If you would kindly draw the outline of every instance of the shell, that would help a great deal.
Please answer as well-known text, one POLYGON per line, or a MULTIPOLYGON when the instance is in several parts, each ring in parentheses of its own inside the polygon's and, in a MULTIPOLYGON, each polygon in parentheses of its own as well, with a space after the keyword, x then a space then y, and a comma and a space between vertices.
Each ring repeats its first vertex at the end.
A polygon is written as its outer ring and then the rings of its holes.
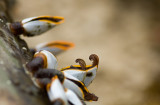
POLYGON ((55 16, 39 16, 35 17, 32 17, 24 19, 20 22, 16 22, 8 24, 9 26, 9 28, 14 35, 18 35, 23 34, 26 36, 34 36, 39 35, 49 30, 55 26, 64 22, 64 18, 63 17, 55 16))
POLYGON ((87 70, 86 77, 83 82, 87 88, 89 85, 90 85, 96 76, 97 68, 98 70, 97 66, 96 66, 92 68, 87 70))
POLYGON ((89 57, 89 59, 93 61, 92 64, 93 65, 86 65, 85 61, 82 59, 76 59, 76 63, 79 63, 79 65, 74 65, 66 67, 61 69, 61 71, 70 75, 71 75, 76 78, 80 81, 83 82, 86 87, 88 87, 96 76, 96 74, 98 67, 99 59, 97 55, 95 54, 91 54, 89 57))
POLYGON ((66 89, 67 88, 71 90, 78 96, 82 99, 88 101, 97 101, 98 99, 98 97, 93 94, 90 93, 85 85, 80 81, 76 78, 71 75, 70 75, 66 73, 64 73, 64 74, 66 78, 64 81, 63 85, 66 89))
POLYGON ((42 51, 36 52, 34 56, 35 57, 42 57, 44 62, 44 67, 43 65, 44 68, 53 69, 57 69, 57 65, 58 65, 56 57, 51 53, 49 51, 43 50, 42 51))
POLYGON ((83 99, 84 99, 84 93, 82 89, 76 84, 69 80, 70 79, 73 79, 71 80, 75 80, 79 81, 77 79, 70 75, 66 73, 64 73, 65 77, 68 78, 70 78, 68 79, 65 79, 63 84, 65 88, 67 88, 71 90, 77 94, 77 95, 83 99))
POLYGON ((21 22, 23 27, 25 31, 24 33, 28 36, 33 36, 41 34, 49 30, 55 26, 59 24, 63 23, 64 19, 63 17, 55 16, 41 16, 37 17, 33 17, 22 20, 22 22, 21 22))
POLYGON ((46 42, 38 44, 35 49, 36 51, 45 50, 49 51, 50 52, 55 55, 56 55, 62 52, 74 47, 74 44, 70 42, 62 41, 52 41, 50 42, 46 42))
POLYGON ((61 105, 67 105, 67 98, 66 98, 64 89, 61 84, 57 76, 54 76, 52 79, 52 80, 51 84, 48 84, 47 87, 47 91, 49 98, 51 101, 51 102, 55 103, 54 102, 58 101, 64 104, 61 105))
MULTIPOLYGON (((61 71, 63 72, 71 75, 76 78, 80 81, 84 83, 87 88, 89 85, 93 80, 96 76, 97 69, 98 69, 96 65, 95 67, 93 67, 84 71, 85 70, 75 69, 68 69, 61 71)), ((77 65, 72 65, 75 66, 77 65)))
POLYGON ((66 89, 66 96, 69 102, 70 102, 74 105, 83 105, 79 98, 74 92, 69 89, 66 89))

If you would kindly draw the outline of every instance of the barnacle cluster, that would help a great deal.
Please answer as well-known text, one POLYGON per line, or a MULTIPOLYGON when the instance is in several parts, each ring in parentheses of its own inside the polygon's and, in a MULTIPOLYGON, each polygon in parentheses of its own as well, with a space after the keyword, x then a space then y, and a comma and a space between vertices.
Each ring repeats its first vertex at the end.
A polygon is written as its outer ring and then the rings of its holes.
MULTIPOLYGON (((50 100, 53 104, 54 105, 85 105, 84 101, 97 101, 98 97, 92 93, 91 94, 87 88, 96 76, 97 68, 98 70, 99 59, 97 55, 96 54, 92 54, 88 57, 92 62, 92 64, 87 66, 84 60, 79 58, 74 61, 79 64, 78 65, 74 65, 68 66, 59 70, 57 70, 57 66, 58 64, 57 60, 55 56, 60 53, 74 47, 74 44, 70 42, 60 41, 53 41, 51 42, 43 43, 39 44, 36 48, 30 50, 33 54, 33 59, 28 63, 26 65, 27 70, 31 76, 32 79, 36 86, 42 89, 46 89, 48 95, 50 100)), ((10 30, 15 36, 23 34, 23 35, 28 36, 35 36, 41 34, 45 32, 64 21, 64 17, 54 16, 39 16, 37 17, 33 17, 25 19, 19 22, 9 23, 8 26, 10 30)))

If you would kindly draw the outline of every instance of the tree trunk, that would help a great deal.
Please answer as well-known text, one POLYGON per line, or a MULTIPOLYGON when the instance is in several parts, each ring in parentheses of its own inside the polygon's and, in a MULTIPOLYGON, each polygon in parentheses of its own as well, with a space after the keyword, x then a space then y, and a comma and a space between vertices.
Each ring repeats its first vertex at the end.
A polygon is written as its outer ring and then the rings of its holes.
POLYGON ((50 104, 50 103, 46 94, 37 88, 36 88, 28 75, 26 75, 24 68, 25 63, 29 61, 31 58, 31 54, 27 51, 29 51, 26 43, 18 37, 16 37, 8 30, 7 23, 12 21, 10 20, 12 20, 9 14, 13 5, 15 2, 15 0, 0 0, 0 105, 46 105, 50 104))

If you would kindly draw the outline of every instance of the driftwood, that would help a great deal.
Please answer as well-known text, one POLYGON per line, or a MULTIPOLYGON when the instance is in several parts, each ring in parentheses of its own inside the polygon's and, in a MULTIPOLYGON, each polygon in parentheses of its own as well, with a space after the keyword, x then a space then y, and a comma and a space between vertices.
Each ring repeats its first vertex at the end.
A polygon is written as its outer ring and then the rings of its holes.
POLYGON ((28 75, 25 73, 23 65, 31 59, 31 54, 27 51, 29 51, 27 45, 23 40, 18 37, 16 37, 8 30, 7 23, 12 21, 11 16, 10 18, 9 13, 15 1, 16 0, 0 0, 0 105, 47 105, 45 104, 49 105, 50 103, 46 94, 34 86, 33 83, 28 75))

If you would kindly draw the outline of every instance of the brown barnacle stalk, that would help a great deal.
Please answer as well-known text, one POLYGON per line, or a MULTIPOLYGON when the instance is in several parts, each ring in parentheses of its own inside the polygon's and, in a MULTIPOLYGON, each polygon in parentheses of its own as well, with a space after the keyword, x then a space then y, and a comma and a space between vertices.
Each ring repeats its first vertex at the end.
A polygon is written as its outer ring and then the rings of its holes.
POLYGON ((99 58, 96 54, 92 54, 89 56, 89 60, 93 61, 92 66, 92 67, 97 66, 98 66, 99 62, 99 58))
POLYGON ((78 58, 80 59, 76 59, 75 62, 78 63, 80 64, 78 65, 80 65, 82 70, 86 70, 86 62, 82 59, 78 58))
POLYGON ((34 74, 37 70, 38 72, 38 69, 43 67, 44 62, 42 58, 41 57, 37 57, 35 58, 27 64, 26 65, 26 69, 27 67, 28 71, 32 72, 34 74))
POLYGON ((7 24, 9 29, 10 29, 11 33, 16 36, 24 33, 25 31, 21 22, 12 22, 14 23, 9 23, 7 24))

